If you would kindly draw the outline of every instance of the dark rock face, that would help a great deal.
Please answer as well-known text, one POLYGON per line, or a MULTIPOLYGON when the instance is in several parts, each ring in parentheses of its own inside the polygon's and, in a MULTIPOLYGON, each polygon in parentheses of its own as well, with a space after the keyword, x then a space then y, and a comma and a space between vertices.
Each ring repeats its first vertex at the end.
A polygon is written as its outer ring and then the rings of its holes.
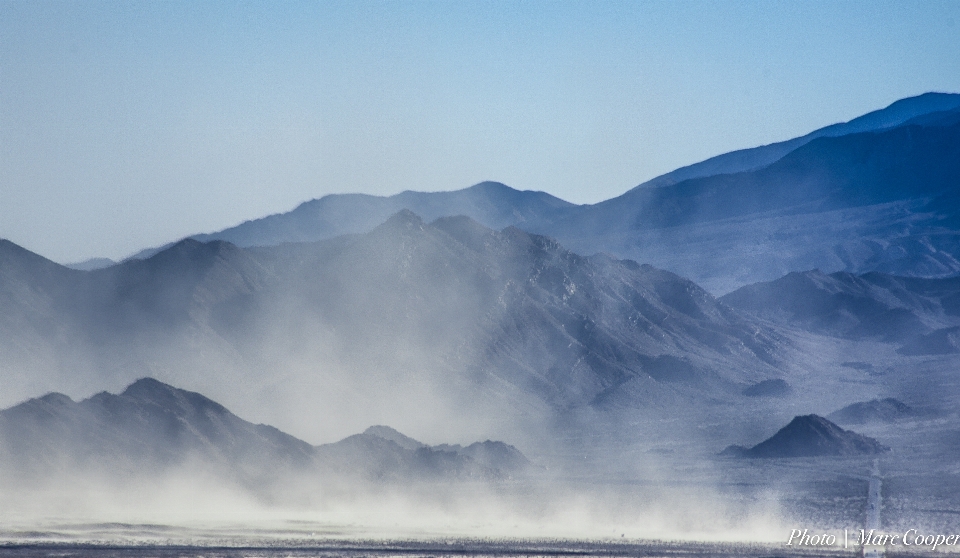
POLYGON ((892 398, 886 398, 854 403, 830 414, 828 418, 838 423, 859 425, 878 422, 884 422, 888 423, 918 416, 917 411, 899 400, 892 398))
POLYGON ((877 454, 890 450, 874 439, 841 428, 823 417, 811 414, 797 417, 770 438, 748 449, 741 446, 730 446, 720 454, 735 457, 764 458, 792 458, 805 457, 870 455, 877 454))
POLYGON ((750 397, 785 397, 791 394, 792 390, 787 382, 782 379, 770 379, 759 382, 748 387, 743 390, 743 394, 750 397))

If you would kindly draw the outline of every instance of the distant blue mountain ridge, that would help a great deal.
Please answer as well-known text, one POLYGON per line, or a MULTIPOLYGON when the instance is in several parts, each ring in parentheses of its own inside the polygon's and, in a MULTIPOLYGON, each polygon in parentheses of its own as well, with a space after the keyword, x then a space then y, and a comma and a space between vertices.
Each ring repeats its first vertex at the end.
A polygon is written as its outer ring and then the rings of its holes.
MULTIPOLYGON (((246 222, 222 231, 189 237, 200 241, 225 240, 242 247, 316 241, 341 235, 366 233, 400 210, 406 209, 429 221, 446 216, 465 215, 494 230, 510 226, 553 237, 576 252, 587 255, 601 252, 654 265, 693 279, 718 295, 747 284, 771 280, 790 272, 812 269, 858 273, 880 271, 910 276, 942 277, 960 274, 960 241, 956 194, 960 180, 960 94, 928 93, 900 101, 847 122, 831 125, 787 141, 725 154, 668 173, 638 186, 617 197, 592 205, 575 205, 543 192, 519 191, 497 182, 484 182, 459 191, 429 193, 408 191, 387 197, 358 194, 330 195, 303 203, 294 210, 246 222)), ((140 260, 172 244, 134 254, 140 260)), ((84 269, 97 266, 86 261, 84 269)))
MULTIPOLYGON (((398 212, 407 209, 429 222, 442 217, 461 215, 469 216, 484 225, 498 230, 511 225, 535 228, 559 219, 575 210, 578 206, 543 192, 519 191, 497 182, 483 182, 470 187, 456 191, 430 193, 409 191, 387 197, 362 194, 334 194, 302 203, 292 211, 252 220, 218 232, 194 235, 189 238, 204 242, 215 240, 224 240, 241 247, 277 245, 288 242, 310 242, 348 234, 359 234, 369 232, 398 212)), ((141 260, 175 244, 171 243, 160 247, 143 250, 131 257, 141 260)))
POLYGON ((922 124, 925 117, 945 113, 960 117, 960 95, 956 94, 930 92, 918 96, 898 100, 885 108, 871 112, 845 123, 839 123, 824 127, 800 137, 763 146, 725 153, 691 165, 680 168, 641 184, 637 188, 663 186, 694 178, 754 170, 773 163, 792 151, 820 137, 836 137, 856 133, 877 131, 907 124, 922 124))

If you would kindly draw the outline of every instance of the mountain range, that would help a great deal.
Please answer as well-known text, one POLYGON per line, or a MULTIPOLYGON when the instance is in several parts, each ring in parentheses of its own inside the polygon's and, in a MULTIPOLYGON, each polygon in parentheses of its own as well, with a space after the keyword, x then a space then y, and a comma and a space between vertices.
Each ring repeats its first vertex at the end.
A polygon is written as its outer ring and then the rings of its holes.
MULTIPOLYGON (((791 140, 721 155, 655 178, 615 198, 592 205, 574 205, 542 192, 518 191, 497 182, 484 182, 460 191, 429 193, 407 191, 394 196, 332 195, 303 203, 291 212, 249 221, 219 232, 191 236, 199 241, 224 240, 241 247, 277 245, 286 242, 304 242, 369 231, 403 208, 431 221, 444 216, 465 215, 492 229, 513 226, 553 238, 584 256, 599 252, 652 264, 693 280, 718 295, 751 283, 775 279, 789 272, 816 268, 860 274, 872 271, 922 277, 951 276, 960 272, 960 247, 955 196, 960 164, 960 94, 929 93, 900 101, 846 123, 832 125, 791 140)), ((168 246, 143 250, 133 257, 142 259, 168 246)), ((78 264, 84 268, 110 264, 105 260, 78 264)))
POLYGON ((711 459, 728 443, 769 435, 772 425, 798 416, 778 437, 744 452, 760 455, 775 445, 791 455, 877 453, 882 444, 850 435, 817 414, 843 408, 872 428, 916 428, 933 440, 943 426, 906 411, 932 402, 947 425, 960 340, 960 199, 960 95, 926 94, 786 142, 723 155, 652 180, 612 199, 588 207, 489 181, 456 192, 329 196, 220 232, 186 238, 111 265, 62 266, 0 239, 0 406, 9 406, 40 393, 61 392, 30 400, 0 412, 3 460, 24 472, 92 467, 105 458, 127 472, 159 470, 192 458, 250 488, 315 473, 346 490, 355 483, 506 479, 528 469, 526 454, 577 475, 711 459), (794 440, 813 443, 818 449, 794 449, 794 440), (427 445, 387 427, 387 423, 433 445, 427 445))
POLYGON ((928 115, 929 120, 910 120, 897 127, 810 140, 768 165, 753 170, 692 178, 656 188, 637 188, 551 224, 545 232, 577 251, 602 251, 666 268, 721 293, 755 282, 774 279, 790 272, 816 268, 860 274, 873 271, 924 277, 949 276, 959 272, 955 193, 960 175, 960 130, 956 110, 928 115))
POLYGON ((488 440, 464 447, 446 444, 432 448, 385 426, 375 426, 335 443, 314 446, 270 426, 247 422, 201 394, 178 389, 151 378, 141 378, 116 395, 104 391, 77 403, 61 393, 51 393, 0 411, 0 468, 5 482, 48 482, 59 475, 92 475, 105 472, 111 476, 149 479, 178 469, 207 470, 254 492, 269 494, 276 485, 297 481, 303 491, 322 484, 324 488, 351 483, 407 483, 415 481, 502 480, 525 472, 531 464, 514 446, 488 440))
MULTIPOLYGON (((541 192, 521 192, 492 181, 454 192, 399 194, 395 196, 334 195, 304 203, 292 212, 258 219, 218 233, 199 235, 105 268, 83 271, 61 267, 6 241, 0 241, 0 329, 7 402, 53 388, 81 392, 83 385, 120 386, 141 375, 152 375, 213 394, 247 414, 294 397, 293 409, 314 406, 304 395, 332 382, 347 398, 331 397, 326 413, 340 417, 348 407, 369 411, 384 422, 405 410, 411 428, 464 406, 480 430, 506 424, 551 421, 573 409, 658 405, 691 391, 741 395, 755 385, 791 385, 782 367, 792 345, 780 331, 797 327, 819 335, 897 342, 902 354, 951 353, 956 350, 952 279, 911 281, 903 276, 948 277, 960 271, 953 193, 960 175, 960 95, 931 93, 896 102, 884 109, 788 141, 720 156, 663 176, 595 206, 576 206, 541 192), (404 385, 388 412, 377 402, 404 385), (446 400, 445 408, 427 411, 419 401, 446 400), (815 277, 814 267, 833 273, 830 280, 815 277), (709 293, 742 288, 718 300, 709 293)), ((260 418, 283 423, 279 413, 260 418)))
POLYGON ((656 407, 686 393, 740 394, 745 385, 780 375, 777 366, 784 340, 718 301, 693 282, 650 266, 600 255, 585 257, 570 252, 551 239, 510 227, 495 232, 466 217, 441 218, 430 225, 404 210, 369 233, 316 242, 244 249, 225 242, 185 240, 151 257, 89 272, 67 269, 9 243, 0 245, 3 274, 0 291, 6 311, 0 318, 0 354, 5 367, 7 401, 56 388, 80 391, 91 382, 116 386, 148 373, 210 393, 252 416, 276 400, 311 417, 311 424, 342 424, 368 415, 372 421, 403 418, 416 427, 456 413, 461 423, 508 433, 553 423, 572 410, 632 406, 643 400, 656 407))

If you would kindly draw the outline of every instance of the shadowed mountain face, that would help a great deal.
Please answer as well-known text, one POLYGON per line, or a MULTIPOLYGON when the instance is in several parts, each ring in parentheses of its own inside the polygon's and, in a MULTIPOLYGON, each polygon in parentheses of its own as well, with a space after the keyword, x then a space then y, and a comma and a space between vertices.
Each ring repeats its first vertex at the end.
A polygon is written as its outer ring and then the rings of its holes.
POLYGON ((937 344, 938 336, 947 338, 960 322, 960 278, 928 279, 900 277, 879 273, 870 273, 859 276, 843 272, 827 275, 817 270, 800 273, 792 273, 774 281, 746 286, 720 298, 723 302, 768 320, 818 333, 853 339, 874 339, 908 344, 901 351, 907 354, 939 354, 955 352, 957 348, 946 342, 937 344))
POLYGON ((960 126, 911 126, 875 133, 864 133, 812 141, 762 169, 743 173, 718 175, 685 181, 670 187, 635 190, 594 207, 591 211, 614 205, 627 209, 630 218, 625 223, 631 230, 683 226, 790 208, 807 211, 823 211, 891 202, 902 199, 931 198, 952 194, 960 169, 960 126))
POLYGON ((691 282, 661 270, 600 255, 587 258, 571 253, 552 240, 510 228, 496 233, 467 218, 443 218, 429 226, 412 213, 402 212, 368 234, 320 242, 244 250, 223 242, 184 241, 150 258, 87 273, 67 270, 21 250, 21 271, 0 288, 11 293, 27 292, 31 296, 11 297, 12 312, 0 317, 3 350, 12 353, 26 340, 42 348, 16 367, 25 377, 44 378, 55 386, 125 381, 128 374, 156 373, 253 408, 257 397, 275 398, 313 418, 363 416, 348 409, 371 410, 368 420, 438 420, 436 416, 461 416, 464 423, 519 420, 542 424, 574 407, 637 406, 678 390, 738 394, 744 382, 774 375, 779 342, 691 282), (7 318, 27 314, 61 329, 55 337, 7 318))
POLYGON ((841 428, 828 420, 817 415, 796 416, 790 423, 768 439, 748 449, 738 446, 732 446, 723 451, 725 455, 755 458, 791 458, 804 457, 870 455, 882 453, 889 450, 876 440, 841 428))
POLYGON ((903 344, 898 353, 904 355, 943 355, 956 354, 960 353, 960 326, 953 326, 938 329, 926 334, 918 336, 903 344))
POLYGON ((946 125, 952 122, 950 118, 960 117, 960 94, 927 93, 917 96, 900 100, 883 109, 872 112, 847 122, 824 127, 801 137, 768 145, 726 153, 676 170, 653 179, 637 187, 636 189, 671 185, 684 180, 724 174, 730 174, 755 170, 773 163, 794 150, 820 137, 835 137, 857 133, 878 131, 906 124, 935 125, 946 125))

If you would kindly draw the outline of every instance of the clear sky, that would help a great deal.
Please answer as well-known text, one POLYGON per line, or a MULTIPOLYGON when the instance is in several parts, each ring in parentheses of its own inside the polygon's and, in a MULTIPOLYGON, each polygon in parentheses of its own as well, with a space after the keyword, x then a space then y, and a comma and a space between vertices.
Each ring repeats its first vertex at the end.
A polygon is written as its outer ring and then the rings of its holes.
POLYGON ((427 191, 460 189, 483 180, 497 180, 519 189, 543 190, 575 203, 592 203, 615 196, 652 177, 723 152, 791 138, 925 91, 960 92, 960 1, 563 2, 429 1, 197 2, 0 1, 0 236, 61 263, 100 256, 117 258, 194 233, 215 231, 330 193, 359 192, 387 195, 409 189, 427 191))

